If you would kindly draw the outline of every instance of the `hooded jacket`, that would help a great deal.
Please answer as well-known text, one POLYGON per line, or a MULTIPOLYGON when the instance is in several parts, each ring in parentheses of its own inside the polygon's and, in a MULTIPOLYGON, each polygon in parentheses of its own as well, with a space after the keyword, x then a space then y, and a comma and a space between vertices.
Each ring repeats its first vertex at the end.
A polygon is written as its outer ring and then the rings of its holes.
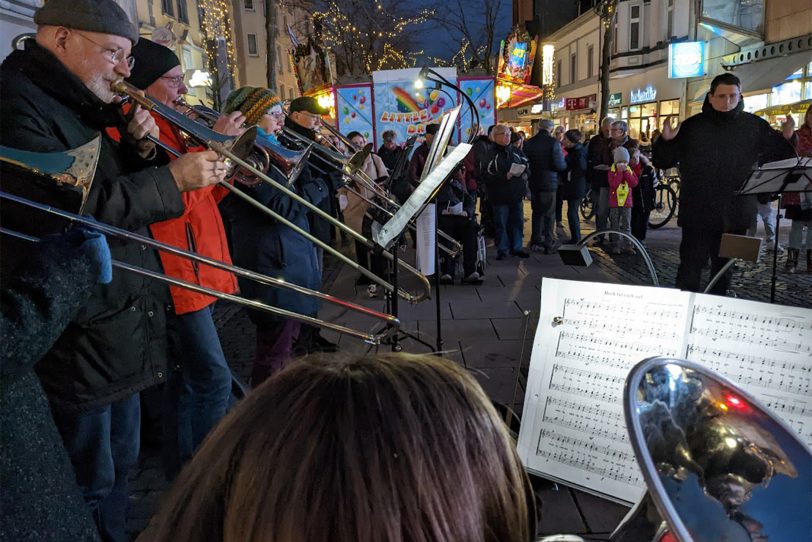
POLYGON ((701 112, 684 121, 675 137, 668 142, 661 136, 653 145, 653 158, 655 167, 662 169, 679 166, 681 180, 678 224, 682 227, 717 232, 745 231, 756 211, 756 199, 752 196, 737 196, 736 192, 748 178, 757 164, 794 157, 793 149, 780 132, 773 130, 766 121, 743 110, 744 105, 742 99, 735 109, 727 112, 715 111, 706 96, 701 112))
MULTIPOLYGON (((183 212, 183 201, 167 167, 154 167, 139 158, 134 148, 118 144, 105 134, 105 128, 120 124, 119 108, 102 102, 52 54, 32 40, 26 40, 25 50, 15 51, 8 56, 0 69, 0 144, 38 152, 64 151, 78 147, 101 135, 101 151, 95 177, 83 212, 101 221, 148 237, 147 225, 178 216, 183 212)), ((37 372, 54 408, 80 411, 111 403, 165 379, 166 351, 165 311, 169 300, 168 290, 163 284, 137 274, 116 270, 111 284, 94 287, 90 298, 78 311, 54 345, 37 365, 37 372)), ((113 259, 151 270, 161 271, 157 253, 145 245, 111 237, 108 241, 113 259)), ((3 239, 4 266, 26 257, 30 248, 3 239)), ((4 204, 3 221, 14 220, 4 204)))

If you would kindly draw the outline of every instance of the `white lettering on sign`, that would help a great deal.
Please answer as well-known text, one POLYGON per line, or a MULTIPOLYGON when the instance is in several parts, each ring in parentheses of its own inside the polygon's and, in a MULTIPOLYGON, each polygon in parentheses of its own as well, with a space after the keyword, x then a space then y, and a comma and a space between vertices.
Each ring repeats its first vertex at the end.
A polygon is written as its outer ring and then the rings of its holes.
POLYGON ((630 103, 633 104, 639 103, 646 102, 656 101, 657 89, 650 85, 642 89, 632 90, 630 94, 630 103))

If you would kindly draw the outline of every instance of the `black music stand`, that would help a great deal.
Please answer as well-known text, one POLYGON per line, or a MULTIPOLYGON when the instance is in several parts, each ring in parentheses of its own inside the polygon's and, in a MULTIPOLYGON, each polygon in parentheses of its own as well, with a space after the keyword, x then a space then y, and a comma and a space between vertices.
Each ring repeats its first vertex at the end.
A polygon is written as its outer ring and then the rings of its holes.
MULTIPOLYGON (((396 242, 411 220, 423 211, 436 194, 443 183, 451 174, 454 169, 467 155, 471 146, 467 144, 460 144, 448 155, 436 164, 421 182, 392 218, 378 229, 373 231, 373 240, 383 249, 392 251, 393 263, 397 264, 397 251, 396 242)), ((435 229, 435 297, 438 307, 437 312, 438 350, 442 348, 439 296, 439 260, 436 255, 439 248, 439 240, 435 229)), ((398 300, 393 297, 391 301, 392 314, 398 316, 398 300)), ((395 265, 393 279, 394 293, 396 297, 397 287, 397 265, 395 265)), ((433 349, 431 345, 399 329, 399 333, 404 333, 433 349)), ((393 351, 397 351, 397 336, 393 340, 393 351)))
POLYGON ((812 192, 812 158, 806 157, 798 157, 785 160, 766 163, 756 169, 737 192, 738 196, 768 194, 771 200, 777 199, 779 210, 776 214, 776 218, 771 287, 771 303, 775 303, 775 296, 777 276, 777 268, 781 201, 783 192, 812 192))

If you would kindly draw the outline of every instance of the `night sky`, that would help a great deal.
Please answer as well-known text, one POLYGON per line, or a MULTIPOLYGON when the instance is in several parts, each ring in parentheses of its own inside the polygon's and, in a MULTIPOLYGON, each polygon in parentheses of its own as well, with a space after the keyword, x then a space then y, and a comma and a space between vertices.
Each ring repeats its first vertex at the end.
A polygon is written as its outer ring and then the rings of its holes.
MULTIPOLYGON (((449 35, 446 39, 438 39, 438 36, 447 36, 447 32, 443 30, 438 30, 435 23, 428 23, 413 34, 415 43, 418 49, 422 48, 428 56, 449 57, 458 49, 458 42, 454 42, 449 35)), ((498 48, 500 40, 504 39, 511 28, 512 0, 502 0, 496 30, 494 47, 498 48)), ((422 8, 435 8, 438 12, 441 18, 444 10, 450 9, 451 4, 427 0, 411 0, 411 4, 418 10, 422 8)), ((480 3, 475 0, 464 0, 468 5, 475 6, 480 3)), ((472 8, 472 18, 478 12, 472 8)))

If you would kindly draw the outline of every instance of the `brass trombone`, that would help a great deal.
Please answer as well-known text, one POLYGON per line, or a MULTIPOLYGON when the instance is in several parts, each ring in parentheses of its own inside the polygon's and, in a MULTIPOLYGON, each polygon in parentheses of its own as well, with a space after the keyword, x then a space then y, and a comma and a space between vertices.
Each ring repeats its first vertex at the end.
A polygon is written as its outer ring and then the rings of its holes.
MULTIPOLYGON (((371 151, 372 145, 368 143, 362 150, 357 150, 354 144, 342 134, 321 119, 322 126, 349 148, 358 151, 348 158, 341 153, 325 138, 316 133, 318 139, 327 142, 327 144, 311 140, 305 136, 287 127, 282 129, 284 135, 299 142, 313 147, 315 154, 324 160, 332 163, 333 167, 374 194, 378 198, 396 210, 400 208, 400 204, 394 200, 363 171, 363 164, 366 157, 371 151), (360 153, 364 153, 363 159, 359 160, 360 153)), ((461 244, 454 238, 438 228, 438 235, 444 239, 452 248, 440 243, 440 249, 452 257, 457 256, 462 250, 461 244)), ((362 193, 346 184, 345 188, 372 206, 381 211, 390 218, 394 216, 393 212, 373 199, 368 198, 362 193)), ((415 225, 410 222, 408 228, 415 230, 415 225)), ((311 163, 311 166, 326 172, 311 163)))
MULTIPOLYGON (((378 344, 397 329, 400 321, 394 316, 343 300, 331 295, 294 284, 190 252, 135 233, 103 223, 51 206, 39 203, 0 190, 0 198, 77 223, 106 234, 136 242, 219 269, 227 271, 262 284, 292 290, 298 293, 320 299, 383 321, 389 325, 380 333, 368 333, 337 324, 272 306, 256 300, 248 299, 202 286, 123 262, 113 260, 113 266, 166 283, 229 301, 254 309, 326 328, 361 339, 370 344, 378 344)), ((0 226, 0 232, 24 240, 38 242, 39 238, 0 226)))
MULTIPOLYGON (((248 145, 245 139, 255 137, 255 130, 250 130, 236 139, 221 135, 150 97, 142 94, 136 89, 123 81, 116 81, 111 86, 113 91, 126 96, 146 109, 155 112, 211 149, 219 153, 233 166, 239 166, 258 180, 269 184, 311 210, 323 219, 337 227, 373 250, 373 242, 317 207, 289 188, 271 178, 246 160, 253 147, 253 140, 248 145)), ((395 293, 410 303, 417 303, 430 297, 431 288, 428 279, 416 269, 399 258, 396 263, 421 280, 424 292, 414 295, 400 288, 396 288, 390 283, 366 269, 337 250, 258 202, 237 188, 222 180, 219 184, 262 212, 295 231, 335 257, 390 292, 395 293)), ((382 255, 390 260, 394 259, 390 253, 383 251, 382 255)))

